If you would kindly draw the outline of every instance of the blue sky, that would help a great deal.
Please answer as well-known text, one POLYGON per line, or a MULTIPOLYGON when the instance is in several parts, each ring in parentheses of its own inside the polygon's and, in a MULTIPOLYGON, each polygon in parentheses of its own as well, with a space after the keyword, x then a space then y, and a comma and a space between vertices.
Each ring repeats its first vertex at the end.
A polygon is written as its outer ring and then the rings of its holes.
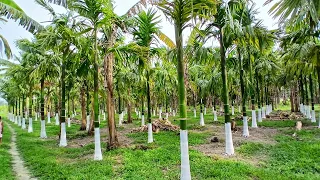
MULTIPOLYGON (((24 38, 32 39, 32 35, 19 26, 13 21, 7 21, 9 22, 0 25, 1 29, 0 30, 0 34, 4 36, 8 41, 11 47, 14 54, 18 55, 18 50, 15 46, 14 42, 19 39, 24 38)), ((37 21, 43 24, 47 24, 45 22, 50 21, 51 17, 49 13, 34 2, 34 0, 15 0, 16 3, 31 17, 37 21)), ((258 18, 263 20, 263 24, 270 29, 275 29, 277 26, 276 21, 271 18, 268 14, 268 10, 270 9, 270 6, 263 6, 263 3, 267 0, 255 0, 256 6, 259 12, 258 18)), ((115 11, 118 15, 122 15, 127 12, 129 8, 133 6, 138 0, 114 0, 115 4, 115 11)), ((173 26, 168 22, 166 20, 163 15, 163 19, 161 25, 163 32, 173 39, 174 37, 174 33, 173 26)), ((57 11, 61 13, 65 11, 64 8, 52 5, 57 11)), ((187 31, 184 36, 188 36, 187 31)))

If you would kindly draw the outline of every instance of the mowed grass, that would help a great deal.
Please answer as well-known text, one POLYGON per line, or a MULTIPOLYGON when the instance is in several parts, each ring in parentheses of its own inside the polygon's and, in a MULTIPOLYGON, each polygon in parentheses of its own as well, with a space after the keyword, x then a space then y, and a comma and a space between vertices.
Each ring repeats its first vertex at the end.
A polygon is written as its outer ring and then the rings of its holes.
MULTIPOLYGON (((13 124, 17 133, 17 143, 22 156, 34 176, 40 179, 158 179, 179 179, 180 169, 180 153, 179 134, 176 132, 161 132, 154 135, 155 142, 152 144, 147 144, 147 133, 132 133, 127 136, 135 141, 132 146, 125 148, 121 148, 111 151, 105 151, 106 147, 106 142, 102 142, 103 154, 103 161, 93 161, 94 147, 93 143, 77 148, 73 148, 69 147, 63 148, 58 147, 58 137, 59 127, 52 124, 47 126, 47 131, 48 139, 43 140, 39 138, 40 132, 40 122, 34 122, 34 133, 28 133, 13 124), (140 146, 144 148, 135 148, 140 146)), ((276 128, 286 127, 276 138, 278 143, 274 145, 268 145, 252 143, 246 143, 236 149, 236 153, 251 159, 261 156, 267 157, 257 166, 244 161, 205 156, 204 154, 195 150, 190 150, 190 160, 192 179, 320 179, 319 175, 320 171, 319 166, 320 158, 319 143, 320 133, 318 129, 306 130, 297 133, 296 137, 291 136, 294 132, 294 121, 271 121, 264 121, 261 126, 276 128)), ((214 134, 206 131, 197 133, 189 132, 189 146, 206 143, 206 139, 214 134)), ((72 127, 67 129, 67 137, 69 140, 79 138, 86 136, 86 132, 79 132, 79 125, 72 125, 72 127)), ((188 111, 188 129, 196 129, 199 127, 199 110, 196 118, 193 118, 193 111, 188 111)), ((205 116, 206 127, 213 125, 213 116, 209 107, 205 116)), ((173 124, 180 124, 176 117, 169 117, 173 124)), ((215 125, 224 125, 224 117, 218 117, 219 122, 215 125)), ((141 124, 140 119, 133 122, 137 127, 141 124)), ((106 127, 106 122, 102 121, 101 127, 106 127)), ((132 118, 137 118, 134 112, 132 118)))
MULTIPOLYGON (((12 167, 12 158, 10 153, 9 152, 10 150, 11 134, 10 130, 6 126, 6 124, 4 124, 4 131, 3 135, 2 144, 0 144, 0 179, 6 179, 13 180, 14 178, 14 173, 12 167)), ((5 118, 2 120, 7 122, 5 118)))

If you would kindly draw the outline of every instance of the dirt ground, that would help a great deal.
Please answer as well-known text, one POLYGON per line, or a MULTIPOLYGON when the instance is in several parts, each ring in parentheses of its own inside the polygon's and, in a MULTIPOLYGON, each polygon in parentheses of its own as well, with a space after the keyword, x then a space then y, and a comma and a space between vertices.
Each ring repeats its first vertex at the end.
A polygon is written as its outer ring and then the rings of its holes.
MULTIPOLYGON (((117 134, 118 136, 119 145, 120 143, 121 147, 127 147, 131 145, 133 141, 133 140, 127 137, 126 135, 130 133, 130 132, 134 127, 134 125, 132 124, 122 124, 123 127, 120 131, 119 129, 117 134)), ((92 136, 84 136, 84 137, 72 139, 68 141, 68 147, 77 148, 79 148, 91 143, 94 143, 94 137, 92 136)), ((100 132, 101 136, 101 142, 108 142, 108 128, 106 127, 102 128, 101 128, 100 132)), ((87 132, 82 132, 85 133, 87 132)))
MULTIPOLYGON (((265 157, 259 157, 256 159, 248 159, 236 153, 231 156, 225 156, 225 139, 224 126, 216 126, 214 125, 207 128, 206 131, 212 132, 213 135, 207 139, 205 144, 189 147, 192 149, 197 150, 203 153, 208 156, 218 159, 225 158, 223 159, 242 160, 248 161, 254 165, 258 165, 260 160, 265 157), (219 142, 210 142, 214 137, 218 138, 219 142)), ((247 142, 261 143, 266 144, 275 144, 274 136, 278 134, 279 132, 277 129, 261 127, 257 128, 249 128, 249 134, 250 136, 246 138, 242 136, 242 127, 238 127, 238 131, 233 132, 232 136, 233 140, 233 144, 235 149, 243 144, 247 142)), ((193 130, 193 132, 204 132, 197 130, 193 130)))

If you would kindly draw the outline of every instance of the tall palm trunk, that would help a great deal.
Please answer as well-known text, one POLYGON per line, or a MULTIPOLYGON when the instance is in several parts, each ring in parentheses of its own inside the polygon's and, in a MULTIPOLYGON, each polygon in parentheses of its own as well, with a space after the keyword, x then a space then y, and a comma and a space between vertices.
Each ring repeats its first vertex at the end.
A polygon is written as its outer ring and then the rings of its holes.
POLYGON ((99 85, 99 78, 98 73, 99 69, 97 61, 98 61, 98 51, 97 32, 97 28, 95 28, 94 31, 94 52, 93 50, 94 56, 94 63, 93 61, 94 67, 94 115, 95 141, 95 147, 94 160, 102 160, 101 146, 100 139, 100 134, 99 111, 99 101, 98 97, 99 85))
POLYGON ((19 95, 18 102, 18 118, 19 116, 18 121, 18 126, 21 126, 21 109, 20 102, 21 104, 20 97, 19 95))
POLYGON ((259 82, 260 84, 259 79, 259 74, 257 70, 255 72, 256 76, 255 81, 256 79, 256 91, 257 95, 258 111, 258 122, 262 122, 262 116, 261 101, 260 91, 259 82))
POLYGON ((16 98, 15 103, 15 110, 16 108, 15 115, 15 124, 17 124, 18 118, 18 101, 16 98))
POLYGON ((220 50, 221 64, 220 62, 221 68, 221 73, 223 85, 222 90, 222 96, 224 104, 225 121, 225 125, 226 143, 226 154, 230 155, 235 153, 234 152, 233 143, 232 139, 231 126, 230 120, 231 122, 230 116, 228 90, 227 74, 226 65, 225 48, 223 40, 223 33, 221 28, 219 31, 220 35, 219 40, 220 46, 220 50))
MULTIPOLYGON (((246 104, 247 96, 245 92, 244 77, 243 63, 243 59, 242 59, 240 54, 240 50, 238 47, 238 55, 240 64, 240 79, 241 93, 242 97, 243 119, 243 135, 244 137, 248 137, 249 135, 248 124, 246 110, 246 104)), ((248 57, 250 58, 250 56, 248 57)), ((250 59, 248 60, 250 61, 250 59)))
POLYGON ((237 49, 238 53, 239 62, 240 72, 240 85, 241 89, 242 105, 242 113, 244 117, 247 116, 246 111, 246 96, 245 92, 244 79, 243 61, 240 54, 240 49, 237 49))
POLYGON ((83 84, 80 90, 81 104, 81 124, 80 131, 85 131, 86 129, 87 124, 86 117, 87 119, 86 114, 86 108, 85 93, 85 84, 83 84))
POLYGON ((44 106, 44 78, 42 78, 40 82, 41 86, 40 84, 41 88, 40 103, 41 121, 41 131, 40 138, 47 138, 45 126, 45 121, 44 106))
MULTIPOLYGON (((107 93, 107 100, 108 120, 108 125, 109 139, 107 147, 107 149, 111 149, 115 148, 119 146, 119 144, 117 136, 115 120, 114 111, 115 108, 114 103, 113 82, 113 70, 114 54, 112 53, 107 53, 105 57, 104 58, 104 62, 105 78, 106 86, 105 86, 107 93)), ((112 31, 110 37, 108 48, 110 48, 114 45, 116 37, 116 29, 115 24, 112 28, 112 31)))
POLYGON ((250 72, 250 82, 251 80, 250 86, 251 102, 252 118, 252 127, 255 128, 257 127, 256 117, 255 106, 255 99, 254 86, 253 73, 254 73, 252 69, 252 65, 251 58, 250 49, 248 45, 248 56, 250 72))
POLYGON ((147 78, 147 105, 148 111, 147 115, 148 123, 149 123, 153 122, 151 120, 151 103, 150 88, 150 73, 148 69, 147 72, 147 76, 146 74, 147 78))
POLYGON ((310 90, 311 106, 312 106, 311 113, 312 113, 311 116, 311 120, 312 122, 316 122, 315 112, 314 103, 314 96, 313 85, 312 74, 309 75, 310 90))
MULTIPOLYGON (((177 64, 178 86, 179 99, 180 129, 180 135, 181 157, 181 179, 191 179, 190 167, 189 158, 188 141, 187 122, 186 99, 185 78, 184 80, 185 72, 185 65, 183 57, 183 36, 182 31, 183 31, 181 22, 177 21, 176 21, 174 26, 175 30, 176 49, 177 51, 177 64)), ((182 0, 178 0, 180 1, 178 3, 182 4, 182 0)))
POLYGON ((26 126, 25 119, 26 121, 25 117, 26 119, 25 114, 25 95, 23 92, 22 97, 22 125, 21 123, 22 129, 26 129, 26 126))
MULTIPOLYGON (((65 63, 63 62, 61 67, 61 98, 60 121, 60 144, 59 146, 63 147, 67 146, 66 133, 65 116, 66 116, 65 111, 65 104, 66 88, 65 84, 66 68, 65 63)), ((64 56, 63 61, 64 61, 66 59, 64 56)))

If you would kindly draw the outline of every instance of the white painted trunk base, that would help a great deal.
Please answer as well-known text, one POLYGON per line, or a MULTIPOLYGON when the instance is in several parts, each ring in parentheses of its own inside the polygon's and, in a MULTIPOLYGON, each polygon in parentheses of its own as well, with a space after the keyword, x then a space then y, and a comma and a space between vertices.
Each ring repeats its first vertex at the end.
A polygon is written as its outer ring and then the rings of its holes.
POLYGON ((94 156, 94 160, 102 160, 102 153, 101 149, 100 134, 100 129, 98 128, 93 129, 95 130, 95 147, 94 156))
POLYGON ((193 110, 194 114, 194 118, 196 118, 196 109, 193 110))
POLYGON ((225 151, 226 155, 233 155, 234 153, 234 149, 232 137, 231 127, 231 123, 229 122, 227 123, 225 123, 225 137, 226 139, 225 144, 226 142, 225 151))
POLYGON ((15 116, 14 121, 15 124, 18 124, 18 116, 15 116))
POLYGON ((247 116, 244 116, 243 119, 243 135, 242 133, 243 137, 249 137, 249 133, 248 126, 247 116))
POLYGON ((262 119, 265 119, 266 117, 265 111, 265 107, 262 107, 262 119))
POLYGON ((300 102, 299 106, 299 110, 302 114, 303 111, 302 110, 302 104, 300 102))
POLYGON ((204 119, 204 114, 202 113, 200 113, 200 126, 205 126, 204 119))
POLYGON ((168 121, 169 117, 169 114, 167 112, 166 114, 166 118, 168 121))
POLYGON ((215 110, 213 114, 214 116, 214 121, 218 121, 217 116, 217 112, 215 110))
POLYGON ((57 112, 55 115, 55 125, 57 125, 58 126, 60 122, 59 121, 59 114, 57 112))
POLYGON ((172 115, 174 118, 176 115, 176 111, 174 109, 172 115))
POLYGON ((120 113, 119 116, 119 124, 121 127, 122 123, 122 113, 120 113))
POLYGON ((33 131, 33 125, 32 118, 29 118, 28 131, 28 133, 32 133, 33 131))
POLYGON ((252 126, 250 127, 255 128, 259 127, 257 125, 256 115, 256 111, 254 110, 252 110, 252 126))
POLYGON ((51 123, 50 112, 48 112, 47 115, 47 122, 50 123, 51 123))
POLYGON ((207 110, 205 106, 204 108, 204 115, 208 114, 207 113, 207 110))
POLYGON ((26 129, 26 127, 25 118, 22 118, 22 123, 21 127, 22 129, 26 129))
POLYGON ((40 138, 47 138, 46 129, 45 122, 46 124, 45 120, 41 120, 41 127, 40 138))
POLYGON ((66 125, 64 121, 62 124, 61 122, 61 131, 60 142, 59 146, 62 147, 66 147, 67 146, 66 131, 66 125))
POLYGON ((139 110, 138 115, 139 119, 141 119, 141 115, 142 116, 140 111, 139 110))
POLYGON ((191 180, 190 166, 189 159, 188 139, 188 134, 187 130, 180 130, 180 138, 181 162, 181 172, 180 179, 183 180, 191 180))
POLYGON ((156 112, 157 111, 153 110, 153 116, 156 116, 156 112))
POLYGON ((67 118, 68 127, 71 127, 71 122, 70 118, 67 118))
POLYGON ((309 104, 308 109, 308 117, 311 121, 312 118, 311 107, 309 104))
POLYGON ((306 116, 309 120, 311 115, 310 110, 310 106, 307 106, 306 110, 307 108, 306 114, 306 116))
POLYGON ((38 113, 35 113, 35 121, 37 121, 38 117, 38 113))
POLYGON ((21 124, 22 119, 21 121, 21 116, 18 116, 18 126, 20 126, 21 128, 22 122, 21 124))
POLYGON ((233 105, 232 107, 232 115, 236 114, 235 113, 235 110, 233 105))
POLYGON ((145 124, 145 120, 144 115, 142 115, 141 120, 141 126, 144 126, 145 124))
POLYGON ((307 116, 308 106, 306 105, 304 105, 304 116, 307 116))
POLYGON ((261 109, 258 109, 258 122, 262 122, 262 113, 261 109))
POLYGON ((172 112, 172 108, 170 106, 169 110, 170 114, 172 112))
POLYGON ((312 115, 311 122, 316 122, 315 111, 316 110, 312 110, 312 115))
POLYGON ((90 127, 90 115, 87 115, 86 120, 87 121, 86 126, 86 131, 88 131, 90 127))
POLYGON ((148 123, 148 143, 152 143, 153 142, 153 138, 152 125, 151 123, 148 123))

